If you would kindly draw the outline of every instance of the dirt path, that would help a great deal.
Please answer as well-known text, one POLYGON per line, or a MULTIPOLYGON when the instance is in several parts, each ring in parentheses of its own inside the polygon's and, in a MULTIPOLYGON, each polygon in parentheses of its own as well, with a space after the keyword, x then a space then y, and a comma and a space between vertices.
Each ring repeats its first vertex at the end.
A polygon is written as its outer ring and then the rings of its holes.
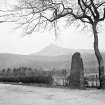
POLYGON ((14 85, 4 84, 0 84, 0 105, 105 105, 105 90, 75 90, 52 88, 35 87, 30 86, 14 85))

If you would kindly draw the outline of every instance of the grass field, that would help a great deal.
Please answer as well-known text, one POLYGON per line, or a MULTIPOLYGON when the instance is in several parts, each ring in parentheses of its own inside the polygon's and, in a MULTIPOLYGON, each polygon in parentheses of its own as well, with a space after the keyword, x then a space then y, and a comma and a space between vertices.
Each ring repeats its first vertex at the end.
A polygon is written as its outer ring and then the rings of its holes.
POLYGON ((0 105, 105 105, 105 90, 98 90, 94 89, 88 90, 74 90, 68 89, 54 88, 40 87, 30 86, 18 85, 4 84, 0 84, 0 105))

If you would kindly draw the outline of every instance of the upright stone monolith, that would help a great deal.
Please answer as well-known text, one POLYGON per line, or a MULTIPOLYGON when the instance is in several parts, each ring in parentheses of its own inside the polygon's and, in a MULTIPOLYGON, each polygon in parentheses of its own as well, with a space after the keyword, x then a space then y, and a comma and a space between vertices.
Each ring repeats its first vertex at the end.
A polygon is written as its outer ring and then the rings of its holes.
POLYGON ((80 89, 84 88, 84 70, 83 63, 80 53, 76 52, 74 55, 73 53, 71 65, 71 70, 70 74, 69 81, 70 88, 75 88, 80 89))

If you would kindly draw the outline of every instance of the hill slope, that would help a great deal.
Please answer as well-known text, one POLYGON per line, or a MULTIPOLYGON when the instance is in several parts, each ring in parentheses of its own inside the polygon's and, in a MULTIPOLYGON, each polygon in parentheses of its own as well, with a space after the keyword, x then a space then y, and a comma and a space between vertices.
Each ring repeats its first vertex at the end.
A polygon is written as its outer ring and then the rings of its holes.
MULTIPOLYGON (((9 68, 7 67, 11 68, 23 66, 34 68, 38 68, 46 70, 50 70, 54 68, 58 70, 64 69, 62 68, 69 69, 70 71, 71 63, 71 58, 73 53, 78 51, 76 50, 72 50, 58 47, 58 46, 56 47, 55 45, 51 45, 45 48, 41 51, 35 54, 26 55, 10 54, 0 54, 0 70, 4 68, 9 68)), ((90 73, 96 73, 98 72, 97 63, 96 56, 95 58, 94 52, 93 52, 89 50, 77 50, 82 53, 81 54, 83 59, 84 64, 85 72, 90 73)), ((104 59, 105 61, 105 53, 102 53, 104 59)))

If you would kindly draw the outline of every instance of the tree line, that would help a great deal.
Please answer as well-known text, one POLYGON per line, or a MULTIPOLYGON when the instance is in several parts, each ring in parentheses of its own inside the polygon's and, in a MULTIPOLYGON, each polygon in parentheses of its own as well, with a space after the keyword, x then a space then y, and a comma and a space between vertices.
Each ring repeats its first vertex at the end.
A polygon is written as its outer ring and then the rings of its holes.
POLYGON ((17 67, 19 68, 15 68, 11 69, 12 68, 2 69, 0 72, 0 82, 15 82, 30 83, 40 83, 49 84, 51 85, 53 81, 53 75, 56 75, 65 76, 66 79, 67 70, 66 72, 66 69, 58 70, 53 71, 53 70, 54 69, 45 71, 41 69, 41 70, 36 68, 34 69, 33 69, 29 67, 17 67))
POLYGON ((33 70, 32 68, 24 67, 18 67, 20 68, 16 68, 10 69, 12 68, 2 69, 0 72, 0 82, 15 82, 30 83, 38 83, 51 84, 52 80, 52 75, 51 77, 50 72, 46 71, 43 71, 36 69, 33 70))

